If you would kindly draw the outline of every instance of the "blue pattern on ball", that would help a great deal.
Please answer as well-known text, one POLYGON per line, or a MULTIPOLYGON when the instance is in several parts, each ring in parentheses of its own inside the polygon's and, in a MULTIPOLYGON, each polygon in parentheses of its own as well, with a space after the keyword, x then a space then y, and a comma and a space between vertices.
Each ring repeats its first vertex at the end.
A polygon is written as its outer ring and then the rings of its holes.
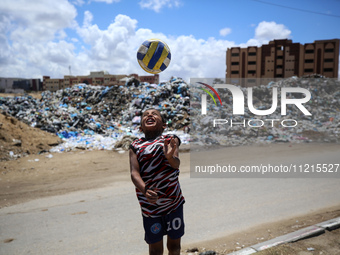
POLYGON ((169 47, 163 42, 157 39, 151 39, 143 42, 139 49, 137 53, 137 59, 140 66, 147 72, 155 74, 163 71, 167 68, 169 64, 171 59, 171 55, 169 47))

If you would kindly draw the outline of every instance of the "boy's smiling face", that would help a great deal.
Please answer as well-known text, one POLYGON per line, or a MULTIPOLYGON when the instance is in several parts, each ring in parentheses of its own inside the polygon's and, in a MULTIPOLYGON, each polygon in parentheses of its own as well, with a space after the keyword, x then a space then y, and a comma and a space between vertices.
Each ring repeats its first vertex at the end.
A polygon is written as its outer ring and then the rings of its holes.
POLYGON ((141 121, 141 128, 144 133, 146 132, 153 131, 158 131, 162 132, 165 128, 166 127, 166 123, 163 123, 163 121, 161 115, 159 111, 155 109, 148 109, 143 113, 141 121))

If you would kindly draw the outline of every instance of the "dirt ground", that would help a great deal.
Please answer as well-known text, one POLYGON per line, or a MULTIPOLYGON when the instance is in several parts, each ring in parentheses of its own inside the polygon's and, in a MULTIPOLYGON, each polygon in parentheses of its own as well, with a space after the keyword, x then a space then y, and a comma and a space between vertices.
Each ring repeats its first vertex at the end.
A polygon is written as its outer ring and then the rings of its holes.
MULTIPOLYGON (((65 194, 74 191, 97 188, 115 184, 121 181, 130 181, 128 158, 128 152, 110 151, 84 151, 80 150, 66 153, 38 153, 51 147, 55 143, 59 143, 58 139, 43 131, 32 128, 9 117, 0 115, 0 141, 1 155, 5 155, 9 160, 1 159, 0 164, 0 210, 4 207, 43 197, 65 194), (10 149, 18 155, 20 150, 25 153, 19 158, 8 157, 10 149), (22 140, 20 144, 13 145, 13 139, 22 140)), ((220 254, 226 254, 297 230, 308 226, 340 216, 340 202, 337 207, 329 208, 296 218, 278 222, 273 222, 250 229, 245 232, 236 233, 214 240, 182 247, 182 254, 199 254, 200 252, 212 250, 220 254), (195 253, 195 247, 198 252, 195 253)), ((279 254, 285 255, 292 254, 306 255, 311 254, 340 254, 340 228, 319 236, 266 250, 258 254, 270 255, 279 254)), ((182 174, 189 174, 190 155, 185 148, 181 152, 182 174)), ((320 145, 322 147, 337 146, 339 145, 320 145)))
POLYGON ((51 147, 56 145, 62 142, 60 138, 55 135, 30 126, 10 116, 0 114, 0 162, 3 161, 27 155, 33 154, 37 154, 41 152, 48 151, 51 147))

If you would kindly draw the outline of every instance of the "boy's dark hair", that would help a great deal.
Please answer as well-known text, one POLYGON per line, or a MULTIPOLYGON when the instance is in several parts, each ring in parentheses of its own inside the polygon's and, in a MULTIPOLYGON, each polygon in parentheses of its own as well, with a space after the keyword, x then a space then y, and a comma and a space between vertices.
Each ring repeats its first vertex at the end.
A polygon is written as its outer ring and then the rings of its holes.
POLYGON ((165 116, 163 116, 165 115, 161 113, 161 111, 155 108, 148 108, 143 111, 141 116, 143 116, 144 112, 146 112, 148 110, 154 110, 158 111, 161 117, 163 123, 167 123, 167 120, 165 116))

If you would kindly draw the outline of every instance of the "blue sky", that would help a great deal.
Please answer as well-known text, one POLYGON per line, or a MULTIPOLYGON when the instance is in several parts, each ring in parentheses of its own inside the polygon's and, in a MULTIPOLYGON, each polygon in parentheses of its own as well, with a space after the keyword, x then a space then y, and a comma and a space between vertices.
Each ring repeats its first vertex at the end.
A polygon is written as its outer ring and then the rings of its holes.
POLYGON ((69 65, 73 75, 88 75, 90 71, 105 70, 112 74, 124 74, 137 73, 141 75, 147 74, 139 66, 136 60, 136 51, 143 41, 150 38, 160 38, 168 44, 172 53, 171 65, 161 74, 161 79, 167 80, 172 76, 178 76, 187 79, 191 77, 224 77, 226 68, 225 60, 227 47, 235 47, 260 46, 274 39, 290 39, 294 42, 309 43, 318 40, 340 38, 340 0, 301 0, 297 1, 261 0, 241 0, 237 1, 221 0, 200 1, 188 0, 66 0, 1 0, 0 8, 0 77, 12 77, 41 78, 44 74, 56 78, 61 78, 69 73, 69 65))

